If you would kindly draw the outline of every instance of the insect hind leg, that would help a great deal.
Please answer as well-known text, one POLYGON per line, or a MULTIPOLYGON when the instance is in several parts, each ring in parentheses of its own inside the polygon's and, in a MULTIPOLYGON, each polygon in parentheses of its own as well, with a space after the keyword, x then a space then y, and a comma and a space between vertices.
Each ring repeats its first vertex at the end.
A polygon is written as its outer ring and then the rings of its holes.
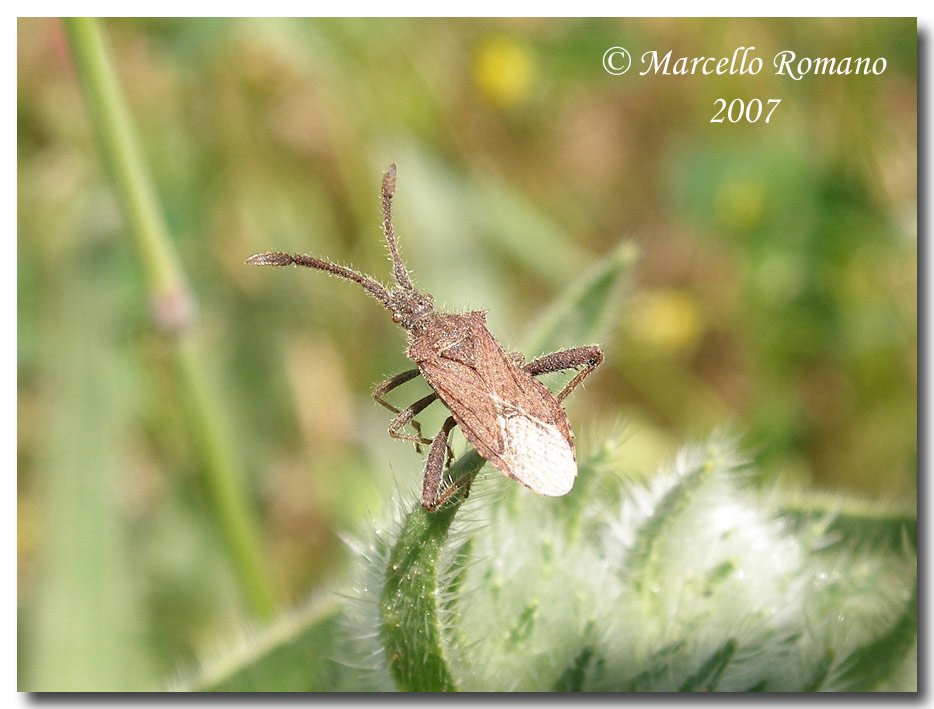
POLYGON ((590 345, 581 347, 558 351, 535 359, 522 367, 529 375, 536 376, 572 369, 582 369, 575 376, 556 396, 557 400, 561 402, 591 373, 602 363, 604 356, 601 348, 597 345, 590 345))
POLYGON ((458 491, 464 489, 468 495, 472 475, 463 476, 442 489, 445 460, 449 465, 452 456, 452 452, 448 441, 451 431, 456 425, 454 418, 450 416, 444 423, 441 429, 432 441, 425 467, 423 484, 422 505, 428 512, 434 512, 440 507, 458 491))

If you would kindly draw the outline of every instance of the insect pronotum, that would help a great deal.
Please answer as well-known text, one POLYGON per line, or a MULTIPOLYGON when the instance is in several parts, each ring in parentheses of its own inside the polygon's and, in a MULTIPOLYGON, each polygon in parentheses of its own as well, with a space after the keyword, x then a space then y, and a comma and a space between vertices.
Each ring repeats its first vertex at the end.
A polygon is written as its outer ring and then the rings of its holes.
POLYGON ((246 263, 265 266, 297 265, 321 270, 357 283, 392 313, 392 319, 407 331, 407 355, 418 367, 401 373, 378 385, 372 394, 377 402, 396 414, 388 428, 392 437, 430 446, 424 472, 422 504, 429 512, 438 509, 456 490, 469 486, 469 477, 443 485, 443 470, 453 457, 447 440, 453 428, 458 425, 478 453, 503 473, 541 495, 560 496, 570 492, 577 474, 573 435, 561 403, 603 360, 602 349, 596 344, 555 352, 526 363, 520 353, 507 353, 486 328, 486 312, 446 313, 434 310, 432 295, 416 290, 398 250, 391 221, 391 201, 395 190, 396 167, 393 163, 384 174, 382 185, 382 227, 392 260, 395 287, 388 289, 367 275, 323 259, 281 252, 267 252, 251 256, 246 263), (401 411, 383 398, 386 393, 421 374, 434 391, 401 411), (416 416, 438 399, 451 413, 433 439, 423 437, 416 416), (556 396, 534 378, 539 375, 571 369, 580 370, 556 396), (410 424, 415 435, 403 431, 410 424))

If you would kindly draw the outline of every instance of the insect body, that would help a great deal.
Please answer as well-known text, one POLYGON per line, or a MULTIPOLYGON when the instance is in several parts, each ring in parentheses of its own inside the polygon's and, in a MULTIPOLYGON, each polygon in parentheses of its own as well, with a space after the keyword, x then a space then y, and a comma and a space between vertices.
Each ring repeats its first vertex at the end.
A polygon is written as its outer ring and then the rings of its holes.
POLYGON ((250 264, 275 266, 298 265, 318 269, 357 282, 391 312, 393 320, 408 332, 407 355, 419 368, 406 371, 380 384, 373 392, 376 401, 397 414, 389 426, 390 436, 420 444, 430 444, 424 475, 422 505, 433 512, 458 489, 469 484, 469 480, 457 481, 443 489, 443 470, 451 455, 447 440, 454 426, 459 426, 478 453, 503 473, 541 495, 562 496, 571 490, 577 473, 572 431, 560 402, 604 360, 600 346, 592 345, 556 352, 525 363, 521 355, 506 353, 485 326, 486 312, 478 311, 461 314, 436 312, 431 295, 417 291, 399 254, 391 223, 391 200, 395 189, 396 167, 392 164, 384 175, 382 187, 383 230, 390 251, 396 287, 389 290, 370 277, 343 266, 309 256, 275 252, 258 253, 247 260, 250 264), (401 411, 383 399, 384 394, 421 374, 434 391, 401 411), (434 439, 423 438, 416 416, 438 398, 452 412, 434 439), (557 395, 553 395, 535 376, 570 369, 581 370, 557 395), (416 435, 403 431, 411 423, 416 435))

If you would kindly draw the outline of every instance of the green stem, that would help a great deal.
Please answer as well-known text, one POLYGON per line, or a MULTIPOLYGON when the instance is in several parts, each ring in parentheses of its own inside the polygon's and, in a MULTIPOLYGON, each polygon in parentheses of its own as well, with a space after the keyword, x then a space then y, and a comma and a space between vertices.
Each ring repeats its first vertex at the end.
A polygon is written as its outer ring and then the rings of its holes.
POLYGON ((263 558, 258 525, 248 500, 248 496, 243 484, 243 475, 236 463, 237 458, 222 420, 217 400, 207 383, 209 379, 204 357, 189 339, 178 340, 175 359, 180 388, 184 393, 192 425, 192 434, 200 451, 206 485, 210 491, 213 508, 242 587, 254 614, 264 618, 271 618, 276 610, 276 603, 263 558))
POLYGON ((92 121, 105 159, 113 174, 114 184, 124 208, 150 284, 158 296, 185 290, 185 281, 174 250, 167 236, 167 232, 134 131, 130 115, 122 94, 102 29, 95 18, 67 18, 63 20, 92 121))
MULTIPOLYGON (((382 625, 381 634, 392 674, 400 691, 455 691, 458 686, 450 668, 444 635, 441 597, 447 593, 441 586, 438 567, 441 551, 456 513, 465 498, 459 494, 434 513, 428 513, 419 505, 407 517, 397 542, 391 553, 380 603, 382 625)), ((475 451, 468 451, 447 471, 450 479, 457 480, 466 475, 473 475, 482 468, 484 461, 475 451)))
POLYGON ((97 20, 90 18, 65 18, 64 25, 87 104, 91 122, 97 134, 103 157, 110 170, 130 227, 129 231, 144 268, 156 325, 164 332, 173 336, 179 385, 193 420, 192 438, 203 460, 207 487, 242 586, 254 613, 264 617, 270 616, 275 608, 274 596, 265 573, 257 525, 223 425, 219 403, 206 384, 204 357, 189 337, 194 306, 180 262, 163 219, 116 75, 103 30, 97 20))

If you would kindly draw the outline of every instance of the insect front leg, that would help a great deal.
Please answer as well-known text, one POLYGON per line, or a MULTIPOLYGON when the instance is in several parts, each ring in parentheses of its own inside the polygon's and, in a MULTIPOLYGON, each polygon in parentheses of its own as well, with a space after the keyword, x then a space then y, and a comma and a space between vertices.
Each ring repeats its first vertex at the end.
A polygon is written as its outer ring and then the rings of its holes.
POLYGON ((390 436, 399 439, 414 442, 417 451, 421 452, 420 444, 430 444, 434 442, 422 436, 420 424, 413 419, 439 397, 435 392, 422 398, 403 410, 397 410, 397 415, 391 422, 388 429, 390 436), (406 433, 402 430, 407 424, 411 424, 418 434, 414 436, 406 433))
POLYGON ((462 488, 469 492, 471 476, 467 475, 453 482, 447 487, 442 490, 443 474, 446 456, 450 463, 450 447, 448 443, 448 438, 456 423, 453 417, 449 417, 431 443, 425 469, 423 485, 423 507, 430 512, 434 512, 456 492, 462 488))
POLYGON ((559 402, 564 400, 605 358, 601 348, 597 345, 592 345, 558 351, 538 358, 523 366, 524 371, 533 376, 566 370, 584 368, 555 396, 559 402))
POLYGON ((390 391, 414 378, 419 375, 420 372, 418 368, 405 371, 390 378, 378 385, 373 391, 372 395, 377 402, 394 413, 400 413, 400 409, 396 408, 381 397, 390 391))

